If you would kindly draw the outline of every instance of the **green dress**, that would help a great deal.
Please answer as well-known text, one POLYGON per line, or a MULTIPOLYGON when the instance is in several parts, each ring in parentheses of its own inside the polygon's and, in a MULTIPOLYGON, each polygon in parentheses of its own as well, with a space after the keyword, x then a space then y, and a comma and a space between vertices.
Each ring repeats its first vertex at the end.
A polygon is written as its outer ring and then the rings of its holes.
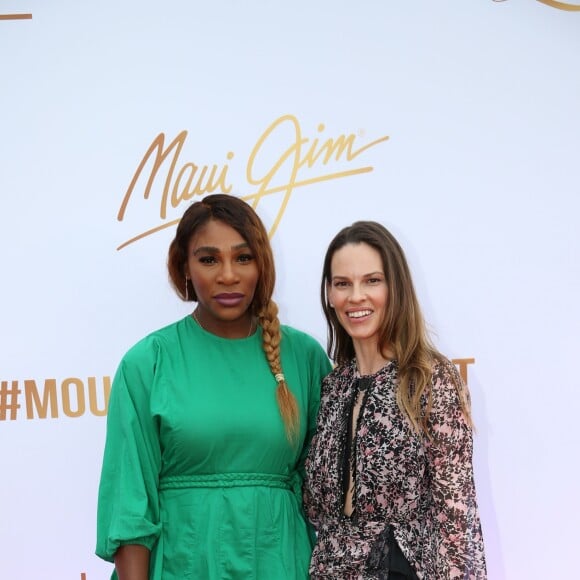
POLYGON ((204 331, 189 316, 144 338, 125 355, 117 371, 112 387, 107 420, 107 435, 100 485, 97 524, 97 555, 111 562, 117 549, 124 544, 141 544, 151 549, 150 572, 151 580, 285 580, 307 578, 313 538, 302 511, 301 492, 304 456, 315 428, 321 380, 331 369, 323 349, 311 336, 282 325, 281 354, 285 378, 300 405, 300 437, 295 449, 288 443, 275 397, 276 383, 262 351, 260 330, 246 339, 224 339, 204 331))

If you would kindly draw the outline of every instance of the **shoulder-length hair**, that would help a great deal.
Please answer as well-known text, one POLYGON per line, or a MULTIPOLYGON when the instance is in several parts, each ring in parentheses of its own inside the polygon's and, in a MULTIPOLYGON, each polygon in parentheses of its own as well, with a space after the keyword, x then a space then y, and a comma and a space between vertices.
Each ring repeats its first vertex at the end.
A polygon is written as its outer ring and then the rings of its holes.
MULTIPOLYGON (((446 362, 445 357, 436 349, 429 337, 414 287, 409 267, 403 250, 393 235, 382 225, 373 221, 358 221, 342 229, 331 241, 324 259, 321 287, 321 300, 328 327, 328 354, 338 365, 347 364, 355 355, 353 340, 341 325, 334 309, 329 304, 328 291, 332 278, 331 266, 334 254, 347 244, 366 244, 376 250, 381 258, 387 289, 387 307, 379 330, 378 349, 383 354, 389 351, 393 352, 399 368, 399 384, 397 392, 397 402, 402 412, 407 416, 415 430, 429 436, 428 421, 432 400, 430 386, 435 362, 446 362), (426 407, 421 406, 423 397, 427 402, 426 407)), ((467 421, 471 424, 469 405, 462 385, 456 381, 460 402, 467 421)))

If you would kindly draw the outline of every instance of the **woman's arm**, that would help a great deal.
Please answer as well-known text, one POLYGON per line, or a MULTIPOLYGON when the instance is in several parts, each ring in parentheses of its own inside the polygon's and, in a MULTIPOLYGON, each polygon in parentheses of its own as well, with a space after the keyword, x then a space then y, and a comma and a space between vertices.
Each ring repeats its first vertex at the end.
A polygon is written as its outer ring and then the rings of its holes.
POLYGON ((445 365, 437 365, 432 384, 432 407, 429 423, 433 440, 426 440, 426 446, 433 502, 429 525, 438 534, 437 579, 485 580, 487 576, 481 527, 478 512, 472 465, 472 454, 473 450, 472 431, 461 409, 458 388, 465 389, 455 368, 450 362, 445 365))
POLYGON ((157 354, 155 345, 141 342, 127 353, 117 370, 110 396, 107 421, 107 433, 99 491, 97 517, 97 555, 110 562, 114 561, 122 546, 142 546, 147 550, 153 549, 161 532, 159 509, 158 485, 161 462, 161 450, 158 421, 151 411, 152 391, 155 380, 154 372, 157 354))
MULTIPOLYGON (((305 470, 305 462, 310 448, 311 442, 316 430, 318 412, 319 412, 321 392, 321 385, 323 380, 330 372, 332 368, 329 360, 321 346, 311 336, 309 338, 312 344, 310 356, 308 357, 310 382, 309 387, 308 414, 306 418, 307 422, 307 431, 303 449, 297 467, 300 478, 303 484, 298 494, 299 501, 301 501, 306 513, 306 507, 309 503, 310 496, 308 486, 304 484, 306 475, 305 470)), ((312 544, 316 542, 315 527, 315 522, 309 519, 307 514, 306 520, 312 544)))
POLYGON ((143 545, 125 545, 120 547, 115 554, 114 559, 115 567, 119 580, 148 580, 149 576, 149 565, 150 551, 143 545))

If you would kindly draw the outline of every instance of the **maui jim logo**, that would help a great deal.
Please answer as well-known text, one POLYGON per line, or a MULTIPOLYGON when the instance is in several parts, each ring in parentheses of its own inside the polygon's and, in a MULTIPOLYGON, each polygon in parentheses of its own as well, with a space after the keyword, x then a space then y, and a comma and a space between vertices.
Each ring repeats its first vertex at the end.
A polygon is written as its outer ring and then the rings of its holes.
MULTIPOLYGON (((537 1, 546 5, 560 10, 569 11, 580 11, 580 4, 572 4, 565 2, 560 2, 556 0, 537 0, 537 1)), ((507 0, 492 0, 495 2, 503 2, 507 0)))
POLYGON ((580 5, 576 4, 572 4, 553 0, 537 0, 540 2, 551 7, 561 10, 568 11, 580 11, 580 5))
MULTIPOLYGON (((258 139, 249 156, 246 166, 246 181, 254 189, 253 193, 241 197, 256 209, 265 197, 279 193, 280 201, 277 214, 269 232, 270 237, 274 235, 293 192, 297 188, 320 182, 347 177, 372 171, 373 166, 362 166, 332 171, 332 163, 353 163, 364 152, 389 139, 387 135, 363 145, 357 145, 360 135, 346 134, 326 138, 305 136, 297 118, 292 115, 285 115, 275 120, 258 139), (291 135, 284 140, 284 145, 280 148, 281 135, 291 135), (309 170, 325 170, 312 177, 309 170), (273 159, 264 170, 264 160, 273 159)), ((195 197, 213 193, 231 194, 233 187, 228 178, 229 164, 199 165, 191 161, 182 161, 182 151, 188 135, 184 129, 167 146, 165 133, 161 133, 153 140, 138 166, 126 192, 117 215, 118 221, 123 221, 130 200, 137 195, 148 201, 157 180, 163 182, 159 200, 159 218, 163 223, 138 234, 119 245, 119 250, 141 239, 178 223, 179 218, 167 222, 168 212, 195 197), (145 183, 143 190, 136 191, 137 183, 145 183)), ((316 129, 320 135, 326 128, 321 123, 316 129)), ((235 155, 231 151, 225 156, 230 162, 235 155)))

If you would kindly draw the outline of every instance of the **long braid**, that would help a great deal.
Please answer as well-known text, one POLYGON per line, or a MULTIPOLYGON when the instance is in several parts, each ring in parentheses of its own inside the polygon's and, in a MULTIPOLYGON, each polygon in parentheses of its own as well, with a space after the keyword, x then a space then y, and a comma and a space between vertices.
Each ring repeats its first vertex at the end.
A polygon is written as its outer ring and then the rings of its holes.
POLYGON ((281 339, 280 324, 278 317, 278 308, 274 301, 270 300, 266 306, 258 314, 259 322, 262 328, 263 338, 263 348, 270 368, 278 383, 276 393, 280 413, 283 419, 288 440, 292 443, 296 442, 300 425, 300 417, 296 398, 290 390, 283 374, 280 355, 280 343, 281 339))
POLYGON ((213 194, 204 197, 202 201, 194 202, 185 212, 179 223, 175 237, 170 246, 168 258, 168 269, 171 282, 181 299, 198 301, 194 287, 188 275, 188 246, 196 231, 211 220, 222 222, 237 231, 249 245, 254 255, 258 267, 259 275, 250 313, 257 316, 263 332, 263 351, 277 383, 276 397, 288 439, 293 445, 297 442, 300 425, 300 416, 297 401, 288 386, 283 374, 280 351, 281 336, 277 305, 271 300, 275 283, 275 268, 273 254, 267 231, 256 212, 246 202, 235 196, 223 194, 213 194))

